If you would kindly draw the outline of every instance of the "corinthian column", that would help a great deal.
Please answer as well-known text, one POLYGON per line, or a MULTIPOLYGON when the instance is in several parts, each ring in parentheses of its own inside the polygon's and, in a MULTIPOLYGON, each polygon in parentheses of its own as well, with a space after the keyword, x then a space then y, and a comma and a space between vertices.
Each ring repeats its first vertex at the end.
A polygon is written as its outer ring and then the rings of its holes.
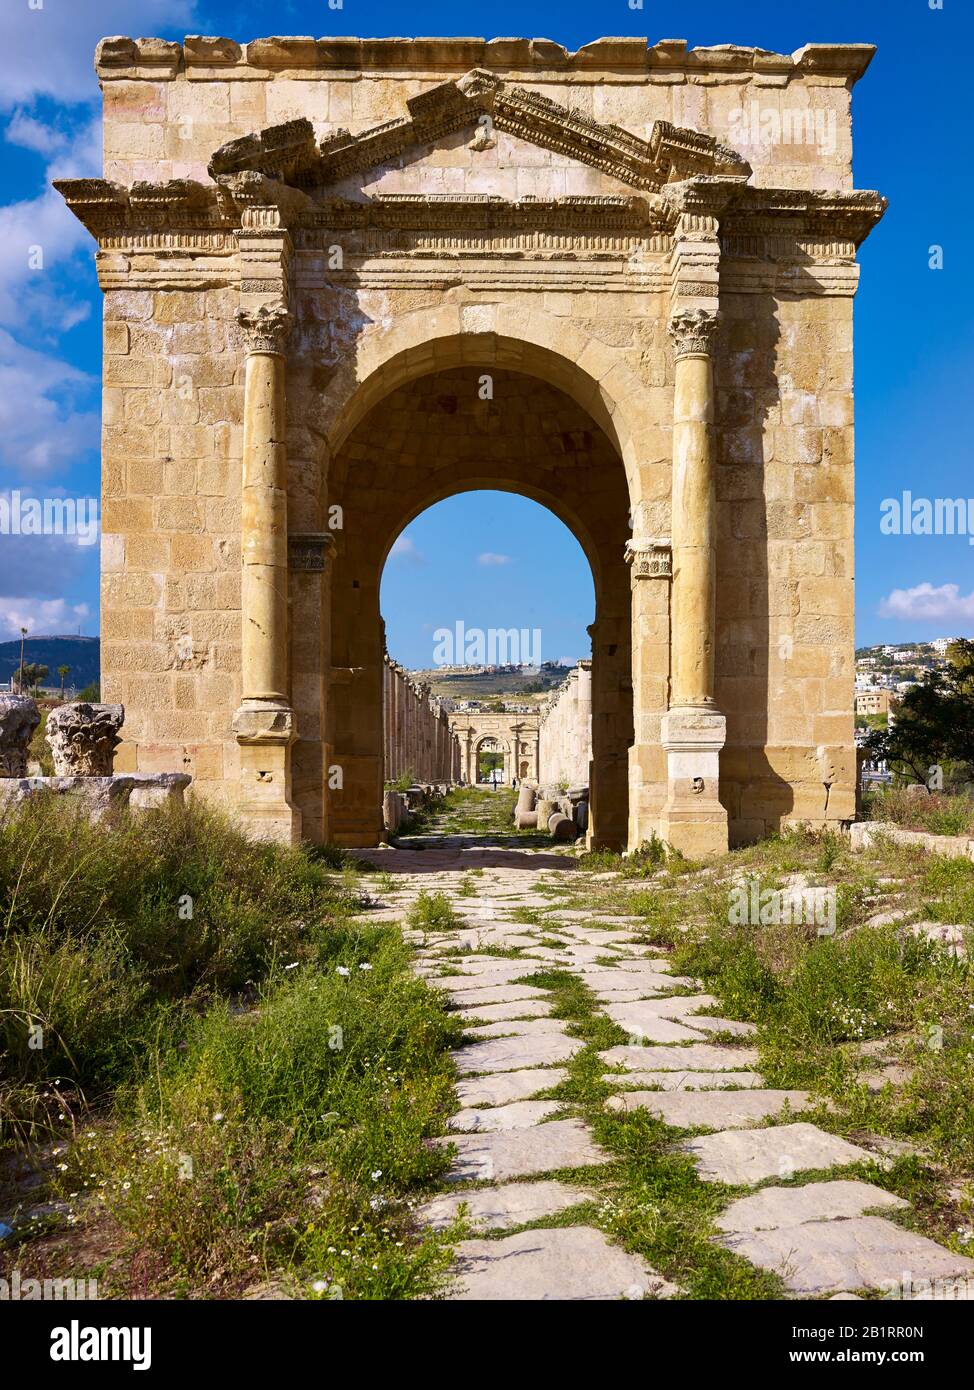
POLYGON ((668 761, 667 801, 661 817, 661 833, 668 842, 691 857, 717 853, 727 850, 727 815, 719 800, 719 753, 725 742, 726 722, 715 706, 714 676, 716 569, 716 503, 713 448, 714 384, 712 350, 718 319, 714 308, 682 308, 671 317, 669 328, 675 344, 672 504, 672 627, 670 707, 662 722, 661 737, 668 761))
POLYGON ((293 842, 300 836, 300 816, 291 803, 291 746, 296 732, 288 693, 287 572, 288 565, 286 475, 285 348, 289 316, 282 301, 240 311, 238 319, 246 338, 242 492, 241 496, 242 614, 241 666, 242 702, 233 722, 241 757, 241 817, 255 836, 293 842))

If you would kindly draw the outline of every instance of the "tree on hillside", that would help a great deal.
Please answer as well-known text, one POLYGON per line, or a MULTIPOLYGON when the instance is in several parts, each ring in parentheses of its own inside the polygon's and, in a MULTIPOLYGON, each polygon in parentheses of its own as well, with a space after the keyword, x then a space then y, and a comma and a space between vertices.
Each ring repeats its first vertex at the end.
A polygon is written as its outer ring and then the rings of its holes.
POLYGON ((57 672, 60 677, 60 697, 63 703, 64 697, 64 692, 65 680, 71 669, 69 665, 62 665, 57 668, 57 672))
POLYGON ((871 759, 885 760, 894 771, 904 772, 930 788, 934 784, 933 770, 962 765, 968 776, 974 768, 974 642, 962 638, 947 648, 945 668, 927 671, 921 683, 907 690, 897 708, 891 728, 872 731, 864 745, 871 759))
POLYGON ((24 663, 21 668, 21 690, 28 689, 36 694, 37 690, 41 683, 49 675, 49 667, 40 663, 24 663))

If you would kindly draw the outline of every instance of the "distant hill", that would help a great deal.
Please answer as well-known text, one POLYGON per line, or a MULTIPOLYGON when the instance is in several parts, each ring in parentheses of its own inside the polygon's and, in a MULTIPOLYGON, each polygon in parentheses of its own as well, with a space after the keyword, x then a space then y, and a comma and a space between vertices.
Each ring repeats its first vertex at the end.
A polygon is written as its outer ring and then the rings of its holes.
POLYGON ((533 695, 540 698, 563 682, 572 668, 567 667, 545 668, 531 674, 511 672, 459 673, 447 674, 437 670, 412 671, 413 677, 430 684, 433 694, 440 697, 448 697, 458 701, 491 699, 507 695, 529 703, 533 695))
MULTIPOLYGON (((57 666, 64 665, 71 668, 66 680, 66 686, 79 690, 100 679, 100 643, 98 638, 61 635, 46 636, 29 636, 26 642, 25 661, 46 665, 50 673, 43 683, 47 686, 58 686, 57 666)), ((19 639, 0 643, 0 683, 8 686, 12 675, 20 668, 21 644, 19 639)))

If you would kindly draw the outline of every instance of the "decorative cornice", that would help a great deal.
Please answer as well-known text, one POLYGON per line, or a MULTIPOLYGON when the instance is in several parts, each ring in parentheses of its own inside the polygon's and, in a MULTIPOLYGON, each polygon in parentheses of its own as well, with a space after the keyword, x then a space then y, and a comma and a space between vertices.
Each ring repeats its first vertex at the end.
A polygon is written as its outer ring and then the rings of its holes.
POLYGON ((650 46, 645 38, 601 37, 573 51, 544 38, 501 38, 493 39, 441 37, 367 39, 352 37, 270 37, 241 44, 224 37, 187 36, 182 44, 150 38, 111 37, 99 42, 94 65, 102 81, 128 80, 137 75, 167 81, 191 73, 197 79, 210 73, 222 80, 272 80, 278 72, 356 73, 374 71, 461 71, 480 66, 521 72, 599 77, 606 72, 630 78, 632 73, 684 74, 688 80, 731 74, 773 75, 785 80, 809 75, 851 85, 864 74, 876 50, 868 44, 808 45, 788 55, 734 44, 690 49, 685 40, 667 39, 650 46))
POLYGON ((675 344, 675 357, 679 359, 696 356, 709 356, 712 350, 712 342, 718 327, 719 318, 716 312, 701 308, 681 309, 673 314, 669 321, 668 327, 675 344))
POLYGON ((747 186, 721 220, 721 235, 771 234, 846 239, 857 249, 872 230, 882 219, 888 207, 888 200, 874 190, 852 190, 844 192, 826 192, 747 186))
POLYGON ((668 538, 633 538, 627 541, 625 551, 625 560, 632 570, 632 579, 665 578, 672 578, 672 554, 671 543, 668 538))
POLYGON ((432 144, 489 116, 495 127, 541 147, 571 157, 639 190, 656 192, 670 182, 702 175, 750 176, 750 167, 740 155, 711 136, 660 121, 655 124, 648 142, 613 124, 605 124, 532 91, 505 83, 492 72, 475 68, 457 80, 442 83, 406 101, 409 116, 398 117, 354 135, 340 128, 316 146, 312 123, 303 117, 224 144, 213 154, 208 170, 218 183, 244 171, 256 172, 303 189, 320 188, 395 160, 414 147, 432 144))
POLYGON ((290 318, 286 306, 280 302, 264 304, 255 309, 240 309, 237 313, 237 320, 246 335, 248 353, 284 354, 290 323, 290 318))

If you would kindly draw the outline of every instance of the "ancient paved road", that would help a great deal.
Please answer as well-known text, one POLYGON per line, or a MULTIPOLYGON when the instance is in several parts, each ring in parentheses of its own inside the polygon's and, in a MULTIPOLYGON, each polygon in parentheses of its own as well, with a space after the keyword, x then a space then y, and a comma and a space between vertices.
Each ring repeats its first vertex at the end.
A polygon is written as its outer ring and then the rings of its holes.
POLYGON ((840 1177, 785 1187, 772 1181, 808 1170, 839 1169, 875 1155, 800 1119, 807 1094, 768 1088, 756 1068, 757 1054, 748 1037, 751 1027, 714 1016, 716 1001, 673 972, 664 952, 631 942, 637 920, 558 910, 557 899, 538 892, 541 879, 574 870, 573 859, 557 853, 507 848, 464 836, 425 840, 425 850, 387 849, 360 853, 395 878, 372 917, 401 920, 420 891, 445 893, 464 926, 431 938, 415 931, 416 969, 435 982, 465 1021, 470 1041, 455 1053, 459 1110, 450 1121, 457 1153, 443 1192, 423 1206, 421 1218, 436 1228, 449 1225, 463 1202, 475 1237, 459 1243, 452 1297, 463 1300, 667 1298, 681 1291, 586 1221, 544 1228, 533 1224, 593 1200, 585 1179, 611 1160, 569 1105, 540 1097, 566 1077, 566 1065, 583 1044, 552 1013, 547 991, 521 981, 533 971, 555 965, 582 978, 608 1015, 630 1034, 630 1043, 599 1053, 614 1091, 609 1107, 645 1106, 675 1128, 698 1131, 684 1140, 702 1179, 756 1190, 731 1202, 719 1217, 717 1239, 754 1264, 778 1274, 798 1298, 855 1297, 854 1291, 887 1287, 884 1281, 973 1279, 974 1263, 898 1226, 883 1215, 907 1204, 871 1183, 840 1177), (512 920, 518 907, 544 911, 543 927, 512 920), (583 1170, 571 1183, 551 1178, 562 1169, 583 1170), (516 959, 487 953, 497 947, 516 952, 516 959), (484 869, 460 893, 466 874, 484 869))

